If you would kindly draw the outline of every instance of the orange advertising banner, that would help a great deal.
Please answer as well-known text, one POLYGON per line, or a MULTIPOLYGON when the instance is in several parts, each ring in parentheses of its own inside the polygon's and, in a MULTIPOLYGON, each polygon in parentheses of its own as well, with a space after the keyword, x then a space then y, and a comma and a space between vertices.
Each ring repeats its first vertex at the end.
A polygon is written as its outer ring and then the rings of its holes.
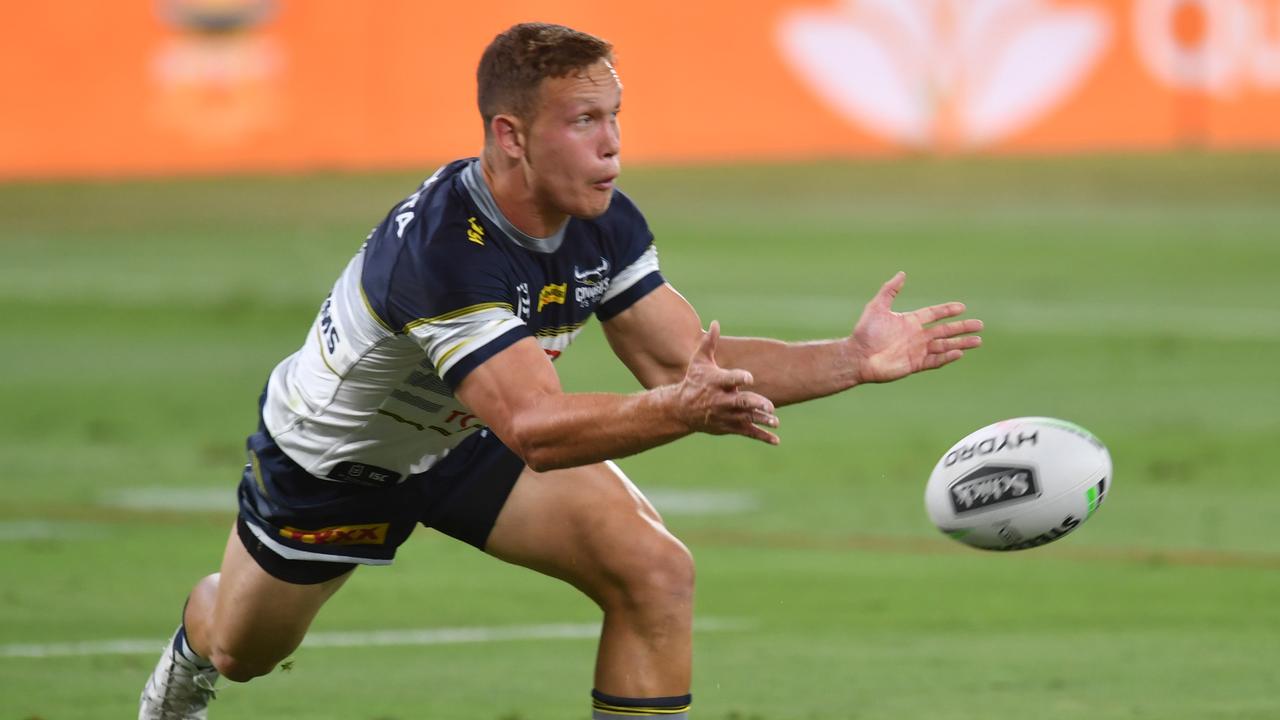
POLYGON ((481 51, 493 35, 517 21, 560 22, 608 38, 615 46, 624 92, 624 157, 631 161, 674 162, 807 158, 912 152, 1063 152, 1184 147, 1239 148, 1280 146, 1280 0, 808 0, 592 2, 581 0, 467 3, 400 0, 354 3, 344 0, 80 0, 75 3, 9 2, 0 36, 0 178, 109 176, 172 173, 420 166, 478 152, 483 132, 475 107, 474 70, 481 51))

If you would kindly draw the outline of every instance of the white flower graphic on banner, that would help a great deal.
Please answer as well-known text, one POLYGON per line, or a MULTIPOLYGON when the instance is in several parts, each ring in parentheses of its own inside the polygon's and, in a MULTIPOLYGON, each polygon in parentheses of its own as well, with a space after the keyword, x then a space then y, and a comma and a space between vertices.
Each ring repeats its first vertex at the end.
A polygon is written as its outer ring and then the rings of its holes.
POLYGON ((1048 112, 1078 87, 1102 53, 1111 28, 1105 15, 1095 8, 1058 6, 1046 0, 845 0, 834 8, 791 10, 779 21, 778 38, 783 57, 818 96, 849 120, 893 141, 919 147, 973 147, 991 144, 1023 128, 1048 112))

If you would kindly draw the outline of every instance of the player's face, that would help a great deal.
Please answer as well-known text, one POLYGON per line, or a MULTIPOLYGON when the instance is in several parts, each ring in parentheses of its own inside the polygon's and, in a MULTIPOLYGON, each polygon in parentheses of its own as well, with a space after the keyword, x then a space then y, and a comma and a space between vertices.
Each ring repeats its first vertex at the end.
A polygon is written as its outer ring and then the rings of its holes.
POLYGON ((540 106, 530 128, 526 156, 526 171, 537 202, 545 214, 560 213, 583 218, 597 217, 608 209, 619 172, 620 137, 617 117, 620 107, 622 85, 608 61, 601 60, 590 67, 561 78, 550 78, 542 81, 540 106))

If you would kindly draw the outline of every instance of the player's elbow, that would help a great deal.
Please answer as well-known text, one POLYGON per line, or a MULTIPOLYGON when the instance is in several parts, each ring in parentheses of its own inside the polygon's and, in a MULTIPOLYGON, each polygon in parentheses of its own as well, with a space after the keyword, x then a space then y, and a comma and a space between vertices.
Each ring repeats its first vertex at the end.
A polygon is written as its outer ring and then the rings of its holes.
POLYGON ((526 466, 532 471, 541 473, 566 467, 565 464, 555 462, 546 452, 541 453, 532 453, 524 456, 526 466))
POLYGON ((536 472, 545 472, 570 466, 570 463, 565 463, 557 455, 554 448, 544 445, 521 445, 520 449, 512 449, 524 462, 527 467, 536 472))
POLYGON ((565 466, 557 462, 555 447, 532 422, 513 422, 509 431, 501 436, 508 448, 521 459, 528 468, 536 472, 544 472, 565 466))

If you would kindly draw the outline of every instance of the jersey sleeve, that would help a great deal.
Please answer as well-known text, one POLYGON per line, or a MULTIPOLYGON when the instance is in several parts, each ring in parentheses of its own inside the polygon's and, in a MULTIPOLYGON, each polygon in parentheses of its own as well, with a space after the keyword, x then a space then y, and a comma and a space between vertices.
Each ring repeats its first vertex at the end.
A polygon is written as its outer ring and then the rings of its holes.
POLYGON ((606 321, 621 313, 650 292, 666 283, 659 269, 658 257, 653 236, 642 214, 628 196, 617 192, 602 227, 615 245, 615 261, 608 289, 603 295, 595 313, 600 321, 606 321))
POLYGON ((408 336, 422 348, 437 374, 455 391, 465 376, 490 357, 523 338, 532 336, 526 324, 517 316, 513 304, 515 291, 504 256, 483 243, 483 232, 477 234, 476 219, 460 214, 455 218, 428 203, 422 215, 399 225, 391 218, 375 231, 361 282, 371 309, 390 331, 408 336))

